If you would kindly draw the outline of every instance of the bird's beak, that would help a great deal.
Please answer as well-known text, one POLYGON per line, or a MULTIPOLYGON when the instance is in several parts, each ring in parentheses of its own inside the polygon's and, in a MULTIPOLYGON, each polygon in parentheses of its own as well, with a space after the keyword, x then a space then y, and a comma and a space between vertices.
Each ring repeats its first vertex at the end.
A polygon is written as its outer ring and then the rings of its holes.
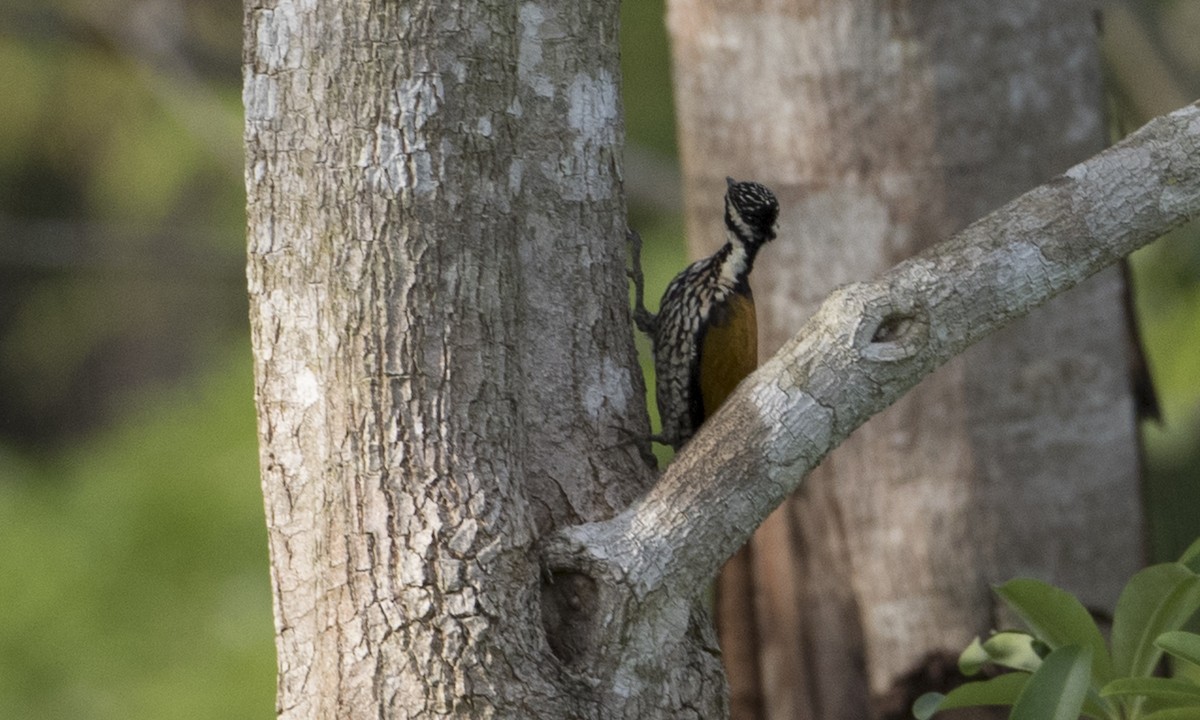
POLYGON ((731 177, 726 176, 726 179, 727 183, 727 187, 731 187, 735 184, 735 180, 731 177))

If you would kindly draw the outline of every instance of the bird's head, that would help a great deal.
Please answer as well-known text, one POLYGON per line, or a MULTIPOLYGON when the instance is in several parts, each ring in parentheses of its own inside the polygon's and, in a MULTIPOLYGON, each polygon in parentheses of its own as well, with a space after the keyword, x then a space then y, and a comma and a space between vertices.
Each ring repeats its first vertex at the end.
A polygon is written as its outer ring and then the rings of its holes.
POLYGON ((732 232, 744 243, 757 246, 776 238, 776 223, 779 211, 778 201, 772 191, 759 183, 747 181, 739 182, 727 177, 727 190, 725 198, 725 222, 728 229, 732 232))

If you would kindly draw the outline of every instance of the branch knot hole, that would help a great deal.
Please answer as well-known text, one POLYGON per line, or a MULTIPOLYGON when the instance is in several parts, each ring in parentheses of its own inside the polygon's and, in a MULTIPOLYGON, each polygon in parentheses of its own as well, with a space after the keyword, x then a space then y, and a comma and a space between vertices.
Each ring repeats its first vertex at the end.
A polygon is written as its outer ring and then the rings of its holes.
POLYGON ((918 354, 927 346, 930 326, 928 314, 921 304, 912 300, 882 297, 867 303, 855 339, 855 343, 864 359, 879 362, 896 362, 908 359, 918 354))
POLYGON ((547 641, 553 654, 566 665, 574 665, 584 658, 597 641, 595 623, 599 602, 599 591, 596 581, 585 573, 568 569, 552 569, 543 576, 541 591, 542 620, 547 641))
POLYGON ((872 343, 888 343, 895 342, 908 333, 914 319, 912 316, 898 313, 884 317, 876 328, 871 340, 872 343))

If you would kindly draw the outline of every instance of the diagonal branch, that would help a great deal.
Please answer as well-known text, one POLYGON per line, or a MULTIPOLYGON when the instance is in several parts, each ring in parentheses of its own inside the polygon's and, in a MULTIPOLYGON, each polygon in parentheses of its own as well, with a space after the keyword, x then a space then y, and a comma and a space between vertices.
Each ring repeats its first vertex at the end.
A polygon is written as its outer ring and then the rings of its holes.
POLYGON ((1200 213, 1200 106, 1199 102, 1155 120, 1116 145, 1002 207, 941 244, 892 268, 876 280, 837 289, 798 334, 738 388, 669 466, 654 488, 619 515, 607 521, 568 527, 546 542, 547 566, 580 571, 622 583, 630 595, 624 599, 625 637, 661 642, 664 628, 683 628, 694 593, 707 585, 720 566, 821 459, 871 416, 894 402, 933 370, 975 342, 1200 213))

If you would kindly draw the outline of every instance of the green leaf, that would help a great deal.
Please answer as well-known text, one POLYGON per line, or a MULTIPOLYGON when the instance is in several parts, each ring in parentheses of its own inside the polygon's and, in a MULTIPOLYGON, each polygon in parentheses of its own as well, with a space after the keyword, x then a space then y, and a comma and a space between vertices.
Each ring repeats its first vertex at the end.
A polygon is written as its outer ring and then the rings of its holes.
POLYGON ((1113 666, 1118 677, 1148 677, 1161 657, 1162 650, 1153 643, 1162 634, 1180 628, 1200 607, 1200 577, 1180 563, 1165 563, 1146 568, 1136 574, 1125 587, 1117 603, 1112 630, 1113 666))
POLYGON ((1186 707, 1184 708, 1169 708, 1140 716, 1140 720, 1197 720, 1197 713, 1196 708, 1186 707))
POLYGON ((917 698, 913 705, 912 712, 913 716, 918 720, 929 720, 936 712, 945 695, 934 692, 930 692, 924 694, 917 698))
POLYGON ((988 680, 965 683, 944 696, 938 693, 928 693, 918 698, 913 707, 913 715, 920 720, 928 720, 936 711, 990 705, 1013 705, 1030 677, 1028 673, 1014 672, 1004 674, 988 680))
POLYGON ((1174 656, 1200 666, 1200 635, 1184 631, 1176 630, 1161 634, 1155 641, 1156 646, 1174 656))
POLYGON ((1115 705, 1100 697, 1094 687, 1089 687, 1088 692, 1083 705, 1082 716, 1099 720, 1106 720, 1120 717, 1117 709, 1115 705))
POLYGON ((1055 650, 1071 644, 1089 648, 1092 665, 1091 672, 1097 686, 1102 685, 1113 678, 1113 667, 1103 638, 1090 614, 1074 596, 1067 592, 1035 579, 1014 579, 996 588, 997 593, 1022 619, 1038 638, 1055 650))
POLYGON ((1078 720, 1091 684, 1092 661, 1090 648, 1077 645, 1066 645, 1055 650, 1047 656, 1038 670, 1030 676, 1014 705, 1010 720, 1078 720))
POLYGON ((1194 572, 1200 573, 1200 538, 1197 538, 1184 552, 1181 556, 1178 562, 1187 567, 1194 572))
POLYGON ((972 676, 978 673, 986 662, 990 660, 989 654, 985 651, 981 642, 977 635, 968 646, 963 650, 958 659, 958 668, 961 673, 966 676, 972 676))
POLYGON ((1027 633, 1014 631, 1004 631, 995 634, 982 643, 981 647, 991 661, 1004 667, 1031 672, 1035 671, 1042 664, 1042 657, 1036 650, 1037 645, 1046 648, 1031 635, 1027 633))
POLYGON ((1154 701, 1157 708, 1174 707, 1200 707, 1200 686, 1172 679, 1155 677, 1128 677, 1115 680, 1105 686, 1099 694, 1103 697, 1117 697, 1140 696, 1154 701))

